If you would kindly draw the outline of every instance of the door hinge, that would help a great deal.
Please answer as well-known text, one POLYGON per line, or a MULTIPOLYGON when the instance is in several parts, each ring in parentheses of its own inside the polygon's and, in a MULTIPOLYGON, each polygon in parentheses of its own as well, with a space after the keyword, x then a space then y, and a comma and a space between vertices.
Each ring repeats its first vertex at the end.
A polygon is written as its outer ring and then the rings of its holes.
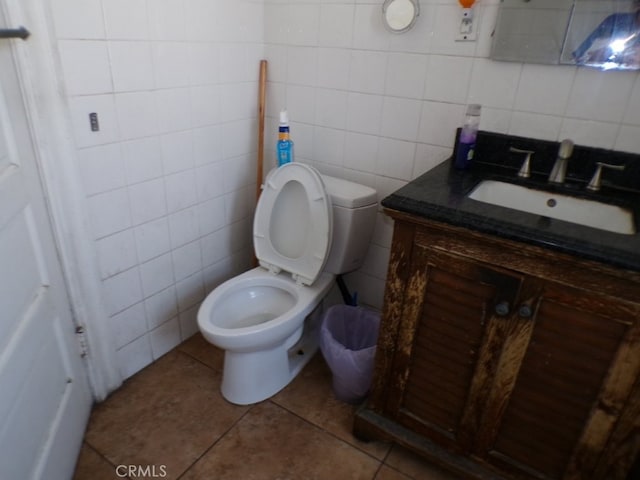
POLYGON ((86 339, 85 330, 84 326, 79 325, 75 327, 75 332, 79 347, 79 352, 81 357, 84 358, 88 355, 88 345, 86 339))

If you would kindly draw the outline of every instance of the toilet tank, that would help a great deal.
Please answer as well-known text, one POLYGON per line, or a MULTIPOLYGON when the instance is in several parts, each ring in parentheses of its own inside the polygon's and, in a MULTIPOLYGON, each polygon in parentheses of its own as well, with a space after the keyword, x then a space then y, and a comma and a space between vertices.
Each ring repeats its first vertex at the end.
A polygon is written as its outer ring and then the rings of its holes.
POLYGON ((342 274, 358 269, 362 264, 366 255, 374 228, 378 209, 377 192, 372 188, 356 183, 326 175, 322 175, 326 191, 331 196, 333 219, 333 236, 329 256, 323 270, 334 274, 342 274))

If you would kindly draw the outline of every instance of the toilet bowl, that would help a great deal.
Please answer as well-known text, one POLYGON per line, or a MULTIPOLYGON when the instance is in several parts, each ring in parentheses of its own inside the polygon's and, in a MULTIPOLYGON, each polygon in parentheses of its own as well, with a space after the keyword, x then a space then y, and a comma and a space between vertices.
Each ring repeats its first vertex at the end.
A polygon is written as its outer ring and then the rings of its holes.
POLYGON ((209 318, 217 319, 206 323, 201 331, 206 340, 225 351, 221 390, 224 397, 235 404, 246 405, 271 397, 291 381, 318 349, 318 337, 319 320, 308 318, 307 335, 302 339, 305 321, 330 289, 334 278, 333 274, 323 273, 310 287, 294 282, 285 271, 275 275, 260 266, 244 273, 221 285, 212 292, 201 306, 200 311, 210 311, 209 318))
POLYGON ((225 351, 221 393, 229 401, 243 406, 269 398, 287 385, 318 350, 320 319, 323 300, 332 286, 336 275, 360 267, 373 228, 377 209, 376 192, 368 187, 330 177, 323 177, 312 167, 296 162, 274 169, 267 175, 254 217, 254 248, 260 265, 221 284, 208 295, 198 311, 198 326, 206 340, 225 351), (359 232, 349 227, 357 224, 359 232), (322 270, 329 264, 329 271, 322 270))

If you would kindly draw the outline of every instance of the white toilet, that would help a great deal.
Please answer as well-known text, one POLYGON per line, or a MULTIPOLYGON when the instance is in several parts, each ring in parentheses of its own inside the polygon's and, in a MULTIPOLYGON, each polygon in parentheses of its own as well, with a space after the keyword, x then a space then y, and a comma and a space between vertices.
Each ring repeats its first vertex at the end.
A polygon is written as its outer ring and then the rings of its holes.
POLYGON ((224 282, 210 293, 200 307, 197 318, 200 331, 209 342, 225 351, 223 376, 221 388, 222 395, 232 403, 243 405, 254 403, 270 397, 286 386, 299 372, 318 349, 321 303, 331 288, 335 275, 355 270, 362 265, 374 226, 377 209, 376 191, 363 185, 319 174, 315 169, 305 164, 294 162, 275 169, 267 175, 255 214, 253 228, 254 247, 260 266, 224 282))

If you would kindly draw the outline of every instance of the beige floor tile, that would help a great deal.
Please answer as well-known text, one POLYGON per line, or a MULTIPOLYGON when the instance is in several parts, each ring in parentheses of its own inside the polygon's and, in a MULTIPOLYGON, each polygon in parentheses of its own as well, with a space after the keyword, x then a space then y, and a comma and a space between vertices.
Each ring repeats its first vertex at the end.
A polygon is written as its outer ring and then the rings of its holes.
POLYGON ((182 480, 216 479, 245 480, 303 479, 308 480, 345 479, 371 480, 380 466, 379 462, 363 452, 309 424, 295 415, 269 401, 256 405, 204 456, 186 473, 182 480))
POLYGON ((398 445, 394 445, 385 461, 386 464, 414 479, 419 480, 459 480, 462 478, 431 463, 422 457, 398 445))
POLYGON ((117 476, 115 470, 115 466, 110 463, 92 448, 84 442, 77 462, 73 480, 114 480, 117 476))
POLYGON ((88 443, 115 465, 125 464, 166 466, 166 479, 173 479, 178 477, 237 421, 249 408, 229 404, 219 394, 220 374, 184 353, 172 351, 130 379, 105 402, 97 406, 93 411, 85 438, 88 443))
POLYGON ((189 355, 221 373, 223 369, 224 351, 207 342, 200 333, 196 333, 177 347, 178 350, 189 355))
POLYGON ((379 459, 383 459, 389 450, 390 444, 383 442, 363 442, 356 439, 352 434, 353 415, 357 407, 337 400, 333 394, 331 387, 331 373, 319 351, 315 356, 296 378, 294 381, 270 400, 343 440, 363 450, 379 459))

